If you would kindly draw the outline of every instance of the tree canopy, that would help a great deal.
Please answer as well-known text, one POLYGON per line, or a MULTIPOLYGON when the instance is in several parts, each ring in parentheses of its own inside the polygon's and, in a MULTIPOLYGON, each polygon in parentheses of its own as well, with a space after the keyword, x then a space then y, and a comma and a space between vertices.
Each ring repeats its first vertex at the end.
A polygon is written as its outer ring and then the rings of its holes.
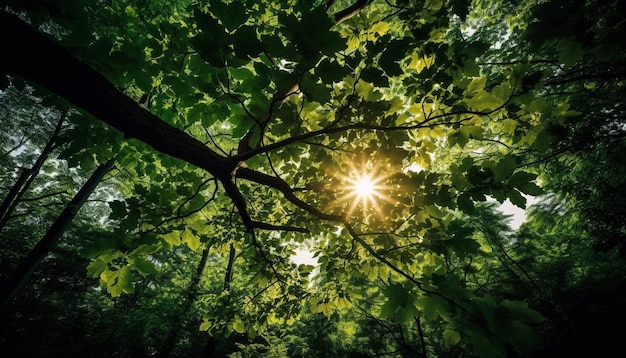
POLYGON ((203 1, 105 0, 101 1, 5 0, 0 15, 2 54, 0 58, 2 143, 0 183, 4 192, 0 208, 3 350, 17 356, 82 356, 90 345, 102 347, 101 356, 435 356, 504 357, 580 352, 582 336, 592 340, 594 352, 614 353, 619 345, 607 325, 612 317, 623 317, 626 172, 624 166, 626 50, 621 36, 626 26, 626 10, 619 0, 560 1, 438 0, 277 1, 263 0, 203 1), (28 348, 23 345, 37 333, 59 329, 50 317, 76 323, 81 314, 95 318, 81 329, 95 335, 100 321, 106 328, 85 343, 69 339, 65 350, 42 338, 28 348), (497 207, 507 201, 525 210, 530 197, 540 203, 529 209, 527 223, 513 229, 497 207), (580 311, 590 322, 573 322, 580 311), (306 262, 297 260, 297 251, 309 256, 306 262), (594 308, 572 301, 576 295, 594 308), (143 343, 132 347, 132 335, 143 343))

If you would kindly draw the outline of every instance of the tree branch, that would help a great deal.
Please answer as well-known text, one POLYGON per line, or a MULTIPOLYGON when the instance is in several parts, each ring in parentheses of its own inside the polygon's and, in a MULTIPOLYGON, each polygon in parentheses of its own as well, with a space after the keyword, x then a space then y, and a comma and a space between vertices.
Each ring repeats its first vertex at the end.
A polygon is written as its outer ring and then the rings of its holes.
POLYGON ((339 11, 334 14, 335 22, 337 24, 342 22, 357 14, 367 6, 373 0, 358 0, 350 6, 340 11, 339 11))
POLYGON ((238 172, 238 177, 277 189, 283 194, 288 201, 319 219, 341 223, 348 231, 353 240, 366 250, 369 254, 388 267, 417 286, 422 292, 438 296, 469 315, 474 317, 475 316, 460 304, 440 293, 426 288, 423 283, 407 273, 382 256, 370 245, 363 240, 348 221, 347 216, 327 214, 298 198, 293 192, 289 184, 279 178, 245 168, 240 168, 238 172))
POLYGON ((59 191, 41 195, 36 197, 28 198, 23 198, 19 201, 25 202, 30 201, 35 201, 49 197, 58 195, 63 194, 70 194, 65 190, 63 191, 59 191))
POLYGON ((20 76, 39 85, 52 92, 61 96, 76 106, 90 113, 99 119, 129 136, 137 139, 151 146, 156 150, 182 160, 206 170, 221 181, 230 180, 230 174, 236 165, 233 161, 216 153, 200 141, 181 130, 163 121, 139 105, 120 91, 104 76, 76 58, 53 40, 35 30, 15 16, 0 10, 0 41, 4 54, 0 59, 0 71, 20 76))
POLYGON ((233 178, 239 162, 220 155, 192 136, 160 119, 139 105, 121 92, 104 76, 76 58, 53 40, 38 32, 17 17, 2 10, 0 14, 0 45, 6 55, 0 56, 0 71, 20 76, 37 84, 62 97, 118 130, 151 146, 158 151, 187 162, 205 170, 214 176, 223 184, 225 191, 237 208, 248 231, 253 231, 252 222, 246 207, 246 202, 234 183, 233 178))
POLYGON ((308 229, 296 227, 284 226, 275 225, 263 222, 255 221, 252 222, 254 228, 262 229, 264 230, 283 231, 290 232, 311 233, 308 229))

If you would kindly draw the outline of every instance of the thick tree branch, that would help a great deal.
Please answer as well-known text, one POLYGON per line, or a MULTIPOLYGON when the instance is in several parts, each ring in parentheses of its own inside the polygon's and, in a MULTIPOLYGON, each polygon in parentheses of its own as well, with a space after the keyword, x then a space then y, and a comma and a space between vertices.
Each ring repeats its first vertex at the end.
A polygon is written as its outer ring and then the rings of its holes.
POLYGON ((20 76, 60 96, 129 136, 144 142, 161 152, 182 160, 206 170, 221 181, 230 180, 230 174, 237 164, 206 147, 202 142, 155 116, 118 90, 108 79, 75 57, 53 40, 33 29, 19 18, 4 11, 0 11, 0 44, 3 54, 0 58, 0 71, 20 76))
POLYGON ((4 51, 0 59, 0 71, 20 76, 61 96, 73 104, 120 131, 149 145, 158 151, 187 162, 209 172, 223 184, 226 193, 234 202, 248 231, 253 230, 245 201, 232 179, 238 162, 220 155, 195 138, 155 116, 118 90, 108 79, 72 55, 64 48, 51 39, 33 29, 19 18, 4 11, 0 11, 0 45, 4 51))
POLYGON ((245 168, 240 168, 237 173, 237 177, 243 179, 255 182, 259 184, 268 186, 278 190, 284 195, 286 199, 298 207, 318 218, 329 221, 342 222, 344 221, 344 217, 339 215, 326 214, 302 200, 295 195, 293 190, 288 183, 277 177, 274 177, 263 173, 245 168))
POLYGON ((357 14, 367 6, 373 0, 358 0, 350 6, 342 10, 337 12, 334 15, 336 25, 337 24, 344 21, 357 14))

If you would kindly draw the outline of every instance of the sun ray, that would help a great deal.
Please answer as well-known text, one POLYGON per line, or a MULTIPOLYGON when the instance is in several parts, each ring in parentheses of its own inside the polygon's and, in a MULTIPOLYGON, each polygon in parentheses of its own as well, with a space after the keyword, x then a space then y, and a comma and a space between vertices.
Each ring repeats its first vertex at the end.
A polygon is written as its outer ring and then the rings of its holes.
POLYGON ((387 219, 381 204, 383 202, 394 204, 396 202, 385 193, 391 189, 383 183, 389 178, 385 175, 380 174, 379 168, 363 163, 360 168, 350 164, 350 175, 341 175, 342 182, 344 183, 342 188, 344 192, 338 199, 339 202, 349 202, 345 216, 352 217, 359 208, 367 220, 368 215, 367 212, 371 209, 385 222, 387 219))

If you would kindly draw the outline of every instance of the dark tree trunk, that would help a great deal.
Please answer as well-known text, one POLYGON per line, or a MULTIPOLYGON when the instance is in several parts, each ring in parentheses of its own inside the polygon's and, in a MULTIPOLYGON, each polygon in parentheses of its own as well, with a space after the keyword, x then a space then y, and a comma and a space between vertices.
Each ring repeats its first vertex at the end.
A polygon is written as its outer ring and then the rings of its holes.
POLYGON ((202 358, 212 358, 214 354, 216 348, 217 342, 215 338, 211 336, 208 340, 204 351, 201 357, 202 358))
POLYGON ((0 231, 3 230, 15 207, 19 202, 24 194, 30 186, 30 185, 39 172, 44 163, 54 148, 58 135, 60 131, 67 112, 64 112, 61 116, 51 136, 35 163, 31 168, 24 171, 22 173, 0 205, 0 231))
POLYGON ((72 221, 78 211, 94 190, 101 181, 105 174, 111 170, 114 164, 115 159, 111 159, 107 162, 102 164, 95 170, 87 181, 58 217, 44 236, 3 285, 0 294, 0 318, 4 317, 8 310, 13 299, 28 281, 33 273, 56 244, 61 236, 72 221))
POLYGON ((182 305, 182 308, 180 314, 176 315, 171 323, 171 329, 157 357, 164 358, 169 356, 175 345, 180 329, 181 325, 184 325, 189 311, 196 300, 199 292, 199 286, 202 275, 208 260, 209 249, 205 248, 202 252, 202 255, 195 272, 186 291, 185 300, 182 305))
POLYGON ((225 274, 224 285, 224 291, 229 290, 233 275, 233 267, 236 256, 236 251, 234 246, 231 242, 229 252, 229 258, 225 274))

